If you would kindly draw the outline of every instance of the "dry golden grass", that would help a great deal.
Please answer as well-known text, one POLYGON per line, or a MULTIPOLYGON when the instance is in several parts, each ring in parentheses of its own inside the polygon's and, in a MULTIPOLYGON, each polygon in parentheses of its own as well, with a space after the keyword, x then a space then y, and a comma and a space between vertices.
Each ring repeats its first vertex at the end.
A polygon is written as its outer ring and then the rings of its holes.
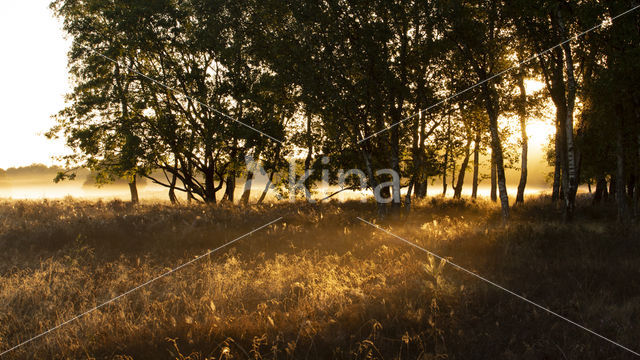
MULTIPOLYGON (((374 218, 376 208, 370 204, 290 204, 243 208, 231 206, 173 206, 149 203, 134 207, 122 202, 90 202, 67 199, 60 201, 6 201, 0 203, 0 347, 2 351, 67 320, 158 275, 280 216, 284 220, 50 333, 4 356, 8 359, 48 358, 143 359, 296 359, 300 358, 383 359, 493 358, 524 359, 626 359, 630 354, 425 255, 358 221, 355 217, 374 218)), ((592 209, 585 206, 574 224, 560 223, 558 213, 545 199, 530 199, 528 206, 516 209, 509 226, 501 226, 498 209, 486 202, 428 200, 417 205, 412 213, 380 222, 381 226, 434 251, 588 327, 637 350, 640 339, 640 232, 637 227, 621 229, 611 219, 610 208, 592 209)))

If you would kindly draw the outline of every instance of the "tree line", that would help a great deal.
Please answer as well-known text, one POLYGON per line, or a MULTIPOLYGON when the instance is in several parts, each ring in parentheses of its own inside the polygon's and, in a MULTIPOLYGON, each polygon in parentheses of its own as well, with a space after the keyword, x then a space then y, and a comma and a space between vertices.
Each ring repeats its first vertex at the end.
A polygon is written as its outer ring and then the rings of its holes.
POLYGON ((556 135, 549 148, 549 159, 554 168, 552 200, 563 204, 566 219, 572 219, 579 184, 595 184, 594 202, 615 198, 621 222, 639 213, 640 137, 640 92, 637 88, 640 18, 635 0, 605 1, 507 0, 366 0, 263 1, 197 0, 56 0, 50 5, 73 41, 68 64, 74 87, 48 136, 63 136, 75 153, 65 157, 68 168, 86 167, 99 174, 101 181, 128 178, 133 200, 137 200, 136 179, 142 177, 168 188, 171 201, 177 201, 176 191, 184 193, 189 200, 213 203, 224 201, 249 203, 250 186, 239 199, 234 199, 237 179, 244 177, 249 184, 255 175, 244 167, 246 155, 262 162, 271 183, 289 166, 285 158, 300 157, 300 170, 320 169, 322 156, 331 156, 331 172, 339 168, 364 168, 371 188, 385 181, 374 169, 389 168, 397 172, 407 193, 401 201, 398 188, 387 188, 398 195, 391 208, 409 207, 412 199, 426 196, 429 179, 442 178, 443 193, 451 183, 455 197, 460 197, 466 173, 472 171, 472 196, 477 197, 481 155, 490 153, 492 198, 500 202, 505 220, 510 214, 505 175, 506 163, 519 162, 521 173, 515 204, 523 203, 527 179, 527 120, 539 113, 543 103, 550 98, 555 110, 556 135), (500 118, 518 119, 520 143, 517 147, 504 145, 509 135, 499 126, 500 118), (532 78, 544 83, 543 92, 528 95, 524 81, 532 78))

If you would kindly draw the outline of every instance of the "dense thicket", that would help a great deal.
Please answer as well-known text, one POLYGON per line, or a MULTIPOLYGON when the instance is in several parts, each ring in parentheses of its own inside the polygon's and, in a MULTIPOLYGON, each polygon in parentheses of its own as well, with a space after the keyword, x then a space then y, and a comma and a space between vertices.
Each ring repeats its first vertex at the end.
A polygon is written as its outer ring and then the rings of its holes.
MULTIPOLYGON (((142 176, 167 187, 173 202, 179 190, 202 202, 233 201, 237 178, 252 180, 254 174, 243 167, 246 155, 262 162, 271 180, 290 166, 284 159, 299 158, 299 171, 319 167, 321 157, 330 156, 330 170, 358 168, 367 173, 369 188, 388 181, 388 174, 376 174, 376 169, 389 168, 399 173, 406 195, 402 202, 399 187, 385 188, 395 207, 409 206, 412 197, 425 197, 429 177, 441 177, 445 193, 450 179, 456 197, 460 197, 466 172, 473 168, 473 196, 477 196, 481 154, 491 153, 492 195, 500 199, 505 219, 510 214, 505 175, 505 150, 505 134, 499 119, 516 118, 521 129, 520 180, 516 200, 521 204, 527 179, 527 144, 526 121, 547 97, 555 106, 556 137, 551 145, 554 169, 554 200, 563 200, 567 220, 571 218, 579 183, 596 183, 594 201, 616 198, 621 221, 638 214, 637 180, 640 168, 640 92, 637 88, 640 29, 640 10, 617 16, 636 6, 634 1, 483 0, 479 1, 426 0, 322 1, 138 0, 55 0, 51 6, 74 41, 69 60, 75 87, 50 136, 63 135, 76 153, 66 158, 70 166, 85 166, 99 173, 101 182, 123 177, 129 180, 135 201, 135 178, 142 176), (533 78, 545 83, 544 96, 526 93, 525 81, 533 78)), ((249 202, 249 190, 239 201, 249 202)))

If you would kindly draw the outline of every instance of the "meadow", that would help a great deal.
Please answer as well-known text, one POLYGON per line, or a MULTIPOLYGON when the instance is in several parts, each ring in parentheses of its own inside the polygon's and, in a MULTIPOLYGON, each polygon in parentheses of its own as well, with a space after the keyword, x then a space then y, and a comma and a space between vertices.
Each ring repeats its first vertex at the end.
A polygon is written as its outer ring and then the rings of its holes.
MULTIPOLYGON (((628 359, 633 355, 573 325, 569 324, 359 221, 356 216, 375 222, 377 208, 374 203, 276 204, 242 207, 230 205, 173 205, 157 202, 134 206, 121 201, 86 201, 70 199, 0 201, 0 353, 282 215, 281 221, 77 319, 2 356, 6 359, 447 359, 628 359)), ((587 197, 580 198, 575 222, 562 223, 562 212, 545 196, 528 198, 525 205, 514 208, 509 225, 502 224, 499 206, 487 201, 428 199, 416 204, 410 213, 376 221, 382 227, 397 234, 636 351, 640 351, 640 229, 638 225, 618 226, 613 203, 592 208, 587 197)))

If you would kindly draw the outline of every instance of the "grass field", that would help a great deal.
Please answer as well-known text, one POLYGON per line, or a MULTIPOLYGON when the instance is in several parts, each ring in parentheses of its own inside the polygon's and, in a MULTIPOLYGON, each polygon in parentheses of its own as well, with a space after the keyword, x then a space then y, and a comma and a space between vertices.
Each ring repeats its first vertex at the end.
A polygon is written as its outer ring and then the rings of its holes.
MULTIPOLYGON (((91 202, 68 199, 59 201, 0 201, 0 352, 10 348, 171 269, 279 217, 283 220, 26 344, 3 356, 7 359, 371 359, 633 359, 630 353, 402 243, 355 218, 375 219, 375 205, 356 202, 322 204, 269 204, 259 207, 216 206, 176 206, 149 203, 134 207, 122 202, 91 202)), ((574 224, 562 224, 560 212, 545 198, 531 198, 526 206, 515 209, 508 227, 501 224, 499 208, 491 203, 429 199, 415 206, 413 213, 377 222, 381 226, 636 351, 640 351, 640 232, 637 225, 625 228, 616 225, 614 209, 590 207, 584 198, 574 224)))

